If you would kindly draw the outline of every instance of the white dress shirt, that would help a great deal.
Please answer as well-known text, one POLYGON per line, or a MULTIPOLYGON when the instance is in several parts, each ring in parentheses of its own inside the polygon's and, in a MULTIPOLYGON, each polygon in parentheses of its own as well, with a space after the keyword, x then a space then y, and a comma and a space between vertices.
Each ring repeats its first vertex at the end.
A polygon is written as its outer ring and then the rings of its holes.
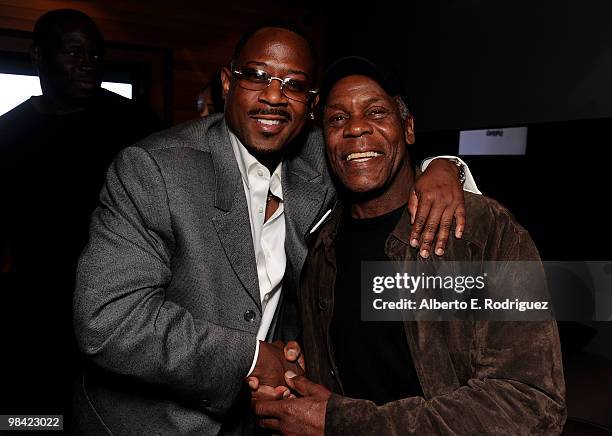
POLYGON ((267 168, 256 160, 247 150, 237 137, 230 130, 229 134, 232 147, 241 175, 249 213, 252 238, 255 254, 262 309, 261 323, 258 330, 255 356, 248 374, 252 372, 257 361, 259 349, 259 341, 265 340, 279 302, 286 265, 285 240, 285 226, 283 197, 281 181, 282 160, 271 175, 267 168), (279 206, 272 216, 264 223, 268 191, 279 198, 279 206))

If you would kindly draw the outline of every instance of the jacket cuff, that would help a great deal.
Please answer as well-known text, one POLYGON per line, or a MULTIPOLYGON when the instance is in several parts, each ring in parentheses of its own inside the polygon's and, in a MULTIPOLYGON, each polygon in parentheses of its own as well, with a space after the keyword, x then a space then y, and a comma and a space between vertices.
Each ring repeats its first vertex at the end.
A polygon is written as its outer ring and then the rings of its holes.
POLYGON ((469 167, 462 159, 457 156, 443 155, 444 156, 439 156, 428 158, 422 161, 420 169, 424 172, 428 166, 433 160, 442 158, 447 159, 455 159, 459 161, 464 167, 465 175, 465 181, 463 185, 464 191, 470 192, 478 195, 482 194, 477 187, 476 182, 471 172, 469 167))
POLYGON ((256 344, 255 353, 249 370, 246 376, 244 377, 246 378, 250 376, 255 368, 257 361, 259 353, 259 347, 260 347, 258 338, 256 338, 256 344))
POLYGON ((367 400, 349 398, 332 393, 328 400, 325 419, 325 435, 335 435, 362 434, 367 430, 378 428, 382 429, 377 422, 376 404, 367 400))

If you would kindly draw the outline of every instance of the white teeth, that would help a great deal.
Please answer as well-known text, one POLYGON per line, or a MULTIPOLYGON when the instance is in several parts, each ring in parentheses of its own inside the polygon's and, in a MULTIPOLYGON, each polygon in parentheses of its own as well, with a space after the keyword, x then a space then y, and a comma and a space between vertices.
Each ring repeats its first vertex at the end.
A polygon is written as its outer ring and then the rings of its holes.
POLYGON ((352 153, 347 156, 346 160, 349 161, 356 159, 376 157, 381 155, 381 153, 374 152, 372 151, 367 151, 369 152, 352 153))
POLYGON ((279 120, 258 119, 257 119, 258 122, 267 125, 276 125, 281 124, 281 121, 279 120))

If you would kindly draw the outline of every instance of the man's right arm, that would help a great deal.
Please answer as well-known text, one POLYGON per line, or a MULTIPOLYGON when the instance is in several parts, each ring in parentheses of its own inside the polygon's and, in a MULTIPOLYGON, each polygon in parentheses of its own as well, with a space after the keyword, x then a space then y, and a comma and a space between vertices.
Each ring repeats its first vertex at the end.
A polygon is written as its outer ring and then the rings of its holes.
POLYGON ((77 340, 81 350, 98 365, 111 372, 170 389, 187 400, 196 401, 212 413, 218 414, 226 411, 236 398, 254 357, 256 338, 253 334, 194 318, 189 311, 166 298, 166 290, 172 278, 172 255, 174 244, 167 194, 162 174, 155 161, 143 148, 129 147, 118 156, 110 167, 100 198, 101 203, 92 216, 89 242, 79 262, 74 304, 74 320, 77 340))

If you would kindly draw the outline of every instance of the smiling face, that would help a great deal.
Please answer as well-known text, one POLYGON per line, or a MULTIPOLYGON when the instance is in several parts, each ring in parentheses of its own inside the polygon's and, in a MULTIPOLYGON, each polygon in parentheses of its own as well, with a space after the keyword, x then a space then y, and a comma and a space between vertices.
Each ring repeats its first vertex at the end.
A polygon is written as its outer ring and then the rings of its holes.
POLYGON ((405 121, 401 118, 397 100, 387 94, 377 82, 367 76, 351 75, 336 82, 330 90, 325 107, 323 121, 328 158, 332 171, 350 192, 358 194, 378 192, 387 197, 398 197, 397 201, 406 202, 408 197, 405 189, 409 182, 405 178, 397 177, 397 173, 409 171, 410 166, 406 144, 414 143, 413 121, 410 115, 405 121))
MULTIPOLYGON (((274 79, 269 86, 262 90, 257 91, 248 89, 242 86, 229 69, 225 68, 221 71, 223 86, 226 97, 225 115, 229 127, 247 149, 257 157, 277 154, 298 135, 305 124, 310 107, 309 103, 304 103, 289 99, 281 92, 281 83, 274 79)), ((235 67, 262 70, 275 77, 284 78, 289 77, 312 84, 313 72, 313 60, 307 41, 297 34, 287 30, 278 28, 263 28, 254 34, 246 43, 235 62, 235 67)))

